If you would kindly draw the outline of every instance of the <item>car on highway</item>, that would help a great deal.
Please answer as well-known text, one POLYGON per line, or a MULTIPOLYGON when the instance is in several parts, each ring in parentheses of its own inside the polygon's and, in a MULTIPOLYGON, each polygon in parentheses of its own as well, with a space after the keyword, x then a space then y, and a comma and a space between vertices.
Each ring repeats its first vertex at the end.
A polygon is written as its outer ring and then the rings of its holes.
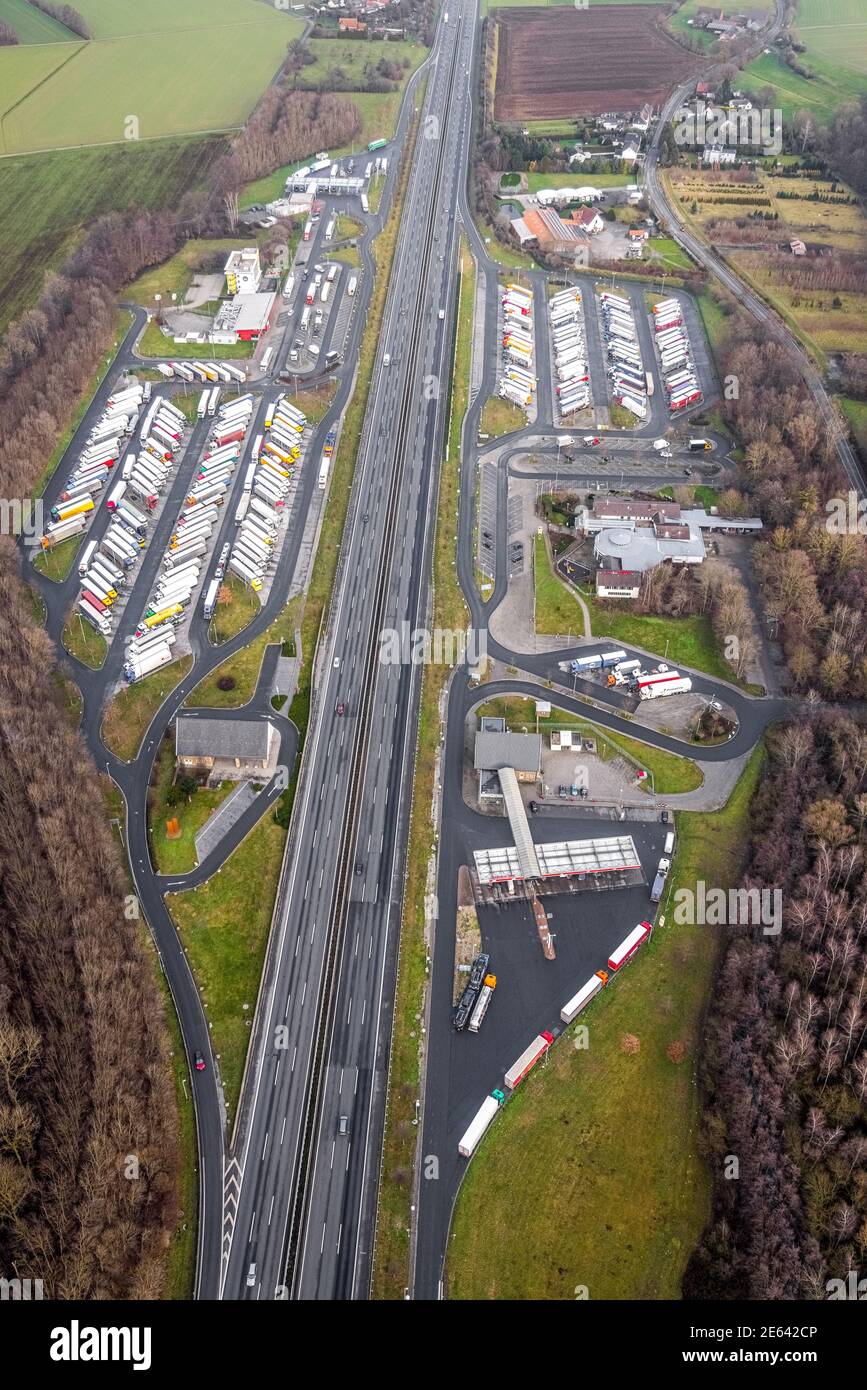
POLYGON ((194 1058, 195 1069, 198 1071, 204 1071, 206 1065, 203 1057, 200 1052, 196 1052, 194 1058))
POLYGON ((338 701, 336 708, 336 713, 340 716, 344 715, 346 706, 344 701, 338 701))
POLYGON ((333 661, 333 665, 334 669, 339 668, 340 662, 340 658, 336 656, 333 661))
POLYGON ((338 1128, 338 1132, 341 1137, 347 1136, 349 1131, 349 1119, 347 1115, 342 1115, 339 1117, 338 1128))
POLYGON ((383 365, 386 367, 390 365, 390 353, 385 353, 383 359, 383 365))
POLYGON ((356 876, 362 876, 364 868, 363 861, 357 860, 354 866, 354 872, 356 876))
POLYGON ((255 1262, 250 1264, 246 1278, 246 1287, 255 1287, 257 1276, 257 1267, 255 1262))
POLYGON ((441 308, 438 313, 439 320, 444 320, 445 316, 445 309, 441 308))

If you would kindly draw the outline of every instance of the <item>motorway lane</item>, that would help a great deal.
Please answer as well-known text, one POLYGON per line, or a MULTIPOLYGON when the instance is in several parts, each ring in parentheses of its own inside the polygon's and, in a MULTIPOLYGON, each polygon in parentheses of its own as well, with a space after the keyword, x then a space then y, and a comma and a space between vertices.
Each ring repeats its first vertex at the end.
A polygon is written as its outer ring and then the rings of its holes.
MULTIPOLYGON (((444 259, 438 286, 416 307, 428 216, 440 150, 439 140, 421 138, 410 179, 361 446, 330 627, 321 645, 321 664, 307 756, 296 815, 297 838, 287 859, 288 877, 278 898, 276 962, 258 1010, 243 1144, 238 1155, 243 1177, 225 1285, 225 1297, 271 1297, 282 1278, 282 1258, 306 1109, 312 1040, 319 1023, 320 997, 328 943, 356 733, 352 720, 361 700, 364 657, 379 636, 371 628, 378 556, 391 541, 399 543, 389 591, 394 616, 417 612, 422 596, 421 569, 427 543, 410 548, 403 543, 407 534, 423 535, 429 520, 430 459, 440 405, 423 390, 435 343, 445 343, 437 313, 446 281, 446 236, 451 227, 447 198, 437 210, 440 224, 438 252, 444 259), (393 538, 383 534, 395 429, 407 371, 414 404, 411 436, 415 446, 401 461, 400 517, 393 538), (424 352, 406 362, 404 343, 420 311, 425 323, 424 352), (245 1275, 252 1262, 257 1266, 254 1286, 247 1290, 245 1275), (272 1046, 273 1028, 285 1026, 277 1047, 272 1046), (346 714, 337 714, 338 701, 346 702, 346 714), (381 362, 386 350, 392 358, 389 368, 381 362)), ((349 986, 364 991, 341 1016, 350 1033, 337 1030, 337 1048, 377 1047, 378 1030, 367 1026, 380 1001, 388 935, 381 916, 393 882, 394 838, 402 814, 388 775, 395 733, 402 730, 405 740, 396 765, 405 771, 407 738, 413 721, 404 714, 410 694, 404 668, 381 668, 369 755, 376 768, 364 784, 370 803, 363 810, 364 899, 352 909, 342 964, 360 960, 360 976, 349 966, 349 986), (382 754, 375 720, 382 728, 382 754)), ((442 25, 427 96, 425 116, 440 114, 447 141, 457 125, 446 120, 444 101, 449 70, 442 57, 453 41, 454 24, 443 37, 442 25)), ((314 1270, 318 1249, 314 1233, 299 1264, 302 1297, 313 1278, 313 1296, 323 1297, 329 1270, 314 1270)), ((364 1105, 368 1104, 374 1066, 356 1062, 364 1105)), ((354 1230, 347 1230, 339 1248, 355 1252, 354 1230)), ((352 1270, 342 1266, 340 1288, 352 1290, 352 1270)), ((336 1202, 328 1165, 329 1210, 336 1202)), ((313 1187, 323 1169, 317 1149, 313 1187)), ((365 1184, 352 1176, 357 1201, 365 1184)))

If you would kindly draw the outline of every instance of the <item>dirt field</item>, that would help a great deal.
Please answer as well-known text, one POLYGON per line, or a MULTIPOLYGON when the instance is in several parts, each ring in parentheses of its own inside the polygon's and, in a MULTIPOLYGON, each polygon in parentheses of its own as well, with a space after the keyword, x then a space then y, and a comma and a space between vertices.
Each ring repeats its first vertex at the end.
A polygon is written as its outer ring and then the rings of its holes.
POLYGON ((683 50, 661 27, 663 6, 621 5, 590 5, 588 9, 558 8, 501 9, 495 12, 499 31, 495 108, 495 119, 509 121, 639 110, 646 101, 658 106, 676 82, 698 67, 701 60, 683 50))

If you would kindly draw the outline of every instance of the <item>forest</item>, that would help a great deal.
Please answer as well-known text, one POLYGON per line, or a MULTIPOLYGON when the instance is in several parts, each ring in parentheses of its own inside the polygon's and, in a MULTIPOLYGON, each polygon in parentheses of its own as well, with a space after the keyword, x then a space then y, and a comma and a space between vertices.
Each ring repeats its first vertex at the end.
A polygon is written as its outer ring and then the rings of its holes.
POLYGON ((685 1273, 685 1298, 823 1299, 829 1281, 863 1267, 867 1252, 867 901, 867 730, 843 713, 819 708, 770 733, 766 772, 752 808, 753 836, 744 887, 782 890, 785 922, 778 937, 751 928, 735 929, 725 947, 708 1020, 700 1077, 705 1103, 704 1144, 714 1183, 713 1217, 685 1273))
POLYGON ((753 554, 763 607, 781 644, 794 689, 839 699, 867 697, 867 629, 862 621, 867 603, 867 521, 851 527, 846 506, 849 484, 841 472, 835 449, 842 425, 826 426, 797 365, 785 346, 765 333, 736 308, 729 319, 721 372, 728 383, 723 413, 744 444, 741 482, 767 526, 767 538, 756 544, 753 554))

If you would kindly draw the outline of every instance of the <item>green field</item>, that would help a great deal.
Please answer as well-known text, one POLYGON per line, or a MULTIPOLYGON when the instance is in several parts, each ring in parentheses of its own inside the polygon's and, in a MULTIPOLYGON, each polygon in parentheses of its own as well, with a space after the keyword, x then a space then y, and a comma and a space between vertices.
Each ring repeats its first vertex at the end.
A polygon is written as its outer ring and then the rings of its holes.
POLYGON ((366 64, 375 65, 383 56, 396 64, 408 59, 410 64, 405 73, 406 78, 417 68, 427 55, 427 49, 421 45, 406 41, 389 42, 384 40, 363 42, 356 40, 311 39, 306 46, 316 58, 316 63, 304 67, 298 74, 298 85, 305 87, 323 84, 331 69, 340 68, 353 82, 361 82, 366 64))
POLYGON ((5 152, 4 132, 7 113, 53 72, 66 62, 70 61, 82 46, 81 42, 76 42, 0 48, 0 151, 5 152))
POLYGON ((551 173, 531 172, 526 175, 528 193, 536 193, 541 189, 554 189, 578 187, 595 187, 601 189, 612 187, 624 187, 636 180, 631 174, 611 173, 589 174, 577 170, 569 173, 551 173))
MULTIPOLYGON (((577 1050, 569 1036, 556 1044, 546 1065, 525 1081, 494 1123, 469 1166, 457 1199, 446 1270, 450 1297, 475 1300, 678 1299, 684 1267, 709 1215, 709 1180, 698 1146, 701 1101, 694 1076, 718 952, 719 934, 704 927, 675 926, 671 921, 657 931, 627 971, 596 998, 579 1021, 588 1028, 589 1045, 577 1050), (683 1044, 683 1061, 671 1061, 667 1051, 673 1042, 683 1044), (638 1050, 623 1047, 627 1036, 638 1040, 638 1050)), ((677 814, 678 844, 668 888, 694 887, 699 878, 724 888, 736 884, 748 840, 750 804, 761 774, 763 751, 756 749, 725 809, 712 815, 677 814)))
POLYGON ((800 111, 809 112, 817 121, 826 122, 843 102, 858 99, 867 89, 867 75, 849 67, 840 67, 816 53, 811 52, 799 56, 815 75, 811 80, 794 72, 774 55, 762 55, 743 70, 742 87, 754 95, 768 85, 775 90, 775 104, 782 110, 784 121, 789 121, 800 111))
MULTIPOLYGON (((95 41, 71 46, 71 59, 5 113, 0 128, 0 153, 5 154, 157 138, 170 135, 226 130, 242 124, 281 63, 287 43, 302 32, 304 21, 254 0, 186 0, 181 7, 172 0, 150 0, 146 6, 135 0, 87 0, 79 7, 95 33, 95 41)), ((2 87, 20 95, 27 73, 36 82, 31 51, 14 47, 3 52, 2 87)))
MULTIPOLYGON (((799 0, 794 28, 796 37, 806 47, 805 64, 813 69, 828 64, 827 75, 831 81, 836 73, 838 81, 841 68, 862 79, 862 91, 867 84, 867 0, 799 0)), ((844 84, 849 79, 843 74, 844 84)))
POLYGON ((18 36, 21 45, 39 45, 67 41, 71 36, 70 31, 63 25, 29 4, 27 0, 0 0, 0 20, 10 25, 18 36))
POLYGON ((113 211, 174 205, 187 190, 200 182, 225 143, 218 138, 119 145, 97 149, 18 157, 0 163, 0 329, 38 296, 46 273, 57 268, 83 229, 96 217, 113 211))

